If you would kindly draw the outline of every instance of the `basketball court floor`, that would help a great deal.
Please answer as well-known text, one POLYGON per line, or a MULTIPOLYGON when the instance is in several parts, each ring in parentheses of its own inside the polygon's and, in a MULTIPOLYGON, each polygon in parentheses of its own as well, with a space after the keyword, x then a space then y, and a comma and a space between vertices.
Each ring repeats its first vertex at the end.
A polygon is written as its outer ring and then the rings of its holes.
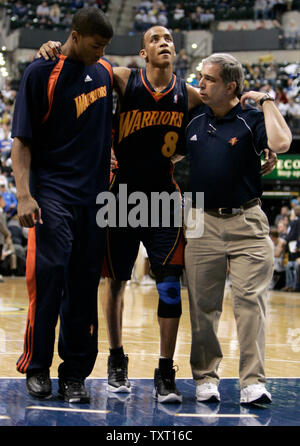
POLYGON ((273 401, 272 405, 241 406, 239 401, 238 363, 239 359, 239 349, 232 309, 231 288, 225 290, 223 312, 219 328, 219 335, 224 355, 219 371, 221 378, 220 389, 221 403, 197 403, 195 397, 195 386, 192 379, 189 363, 190 343, 190 327, 187 289, 182 289, 183 308, 174 363, 178 366, 177 379, 178 388, 183 394, 183 404, 160 404, 154 401, 152 395, 154 368, 158 365, 159 349, 159 333, 156 314, 157 298, 155 286, 142 286, 131 283, 127 285, 124 314, 123 342, 125 351, 129 356, 129 375, 132 385, 132 394, 115 395, 106 391, 106 374, 108 351, 106 328, 101 305, 102 281, 99 288, 99 351, 95 368, 86 383, 91 395, 91 404, 79 405, 69 404, 57 399, 57 368, 60 361, 56 349, 51 370, 53 381, 53 398, 43 401, 32 398, 26 392, 25 377, 17 372, 15 364, 22 351, 28 304, 24 278, 5 278, 5 282, 0 284, 0 426, 121 426, 129 428, 133 426, 182 427, 195 426, 300 426, 300 293, 287 293, 271 291, 268 300, 266 359, 267 387, 272 392, 273 401))

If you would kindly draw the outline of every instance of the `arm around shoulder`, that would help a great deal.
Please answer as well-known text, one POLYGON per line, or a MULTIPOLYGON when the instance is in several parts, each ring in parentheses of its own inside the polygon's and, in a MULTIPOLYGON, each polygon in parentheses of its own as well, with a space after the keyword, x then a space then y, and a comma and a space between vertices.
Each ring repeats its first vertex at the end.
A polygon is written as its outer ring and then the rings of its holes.
POLYGON ((118 94, 122 96, 124 95, 125 91, 129 78, 131 72, 130 68, 124 67, 113 67, 113 73, 114 87, 118 94))
POLYGON ((188 84, 185 86, 187 87, 188 97, 188 107, 189 111, 194 108, 198 106, 203 105, 203 103, 200 96, 199 91, 195 88, 188 84))
POLYGON ((266 96, 264 92, 249 91, 244 93, 240 100, 243 109, 247 100, 250 99, 254 100, 262 109, 264 116, 267 137, 268 139, 268 146, 273 152, 278 153, 284 153, 288 151, 290 147, 292 140, 292 135, 290 130, 284 118, 272 99, 270 100, 264 100, 261 106, 261 100, 266 96))

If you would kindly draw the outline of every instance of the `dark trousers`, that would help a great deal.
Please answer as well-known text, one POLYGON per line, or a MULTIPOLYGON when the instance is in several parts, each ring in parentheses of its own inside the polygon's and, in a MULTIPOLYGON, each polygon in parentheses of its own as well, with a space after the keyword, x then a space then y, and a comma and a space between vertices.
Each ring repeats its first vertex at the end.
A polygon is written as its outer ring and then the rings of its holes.
POLYGON ((26 279, 29 298, 29 306, 24 345, 24 351, 17 363, 17 370, 24 373, 34 369, 49 369, 52 363, 55 338, 55 331, 58 319, 60 316, 60 325, 58 345, 58 354, 63 361, 59 367, 59 376, 81 380, 88 376, 94 367, 98 350, 98 318, 97 311, 98 289, 103 261, 105 246, 105 230, 98 227, 96 223, 96 207, 82 207, 66 205, 50 199, 40 198, 38 202, 42 212, 43 224, 38 224, 29 230, 28 247, 26 269, 26 279))

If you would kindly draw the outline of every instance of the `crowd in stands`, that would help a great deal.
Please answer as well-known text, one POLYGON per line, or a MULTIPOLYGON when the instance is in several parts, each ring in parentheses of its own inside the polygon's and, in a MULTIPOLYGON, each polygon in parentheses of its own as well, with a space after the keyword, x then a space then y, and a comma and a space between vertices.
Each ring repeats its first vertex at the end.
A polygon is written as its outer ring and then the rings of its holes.
MULTIPOLYGON (((200 30, 211 29, 211 27, 221 21, 228 20, 248 20, 255 21, 255 27, 259 28, 272 27, 278 27, 283 13, 292 10, 299 10, 300 6, 300 0, 248 0, 244 1, 238 0, 199 0, 184 2, 180 2, 172 0, 142 0, 134 11, 134 31, 144 31, 154 24, 159 24, 175 30, 200 30), (268 20, 268 24, 264 23, 268 20)), ((244 29, 248 29, 248 24, 244 24, 244 29)), ((231 24, 231 29, 238 29, 231 24)))
MULTIPOLYGON (((133 28, 129 33, 142 32, 154 25, 161 25, 173 30, 212 30, 216 29, 229 31, 234 30, 245 30, 279 28, 281 30, 281 17, 284 12, 294 10, 300 10, 300 0, 192 0, 179 3, 175 0, 141 0, 137 7, 133 7, 133 28)), ((73 15, 77 9, 88 6, 100 7, 104 12, 108 11, 109 0, 32 0, 28 2, 21 0, 0 1, 0 7, 4 8, 10 21, 9 26, 11 30, 22 27, 33 29, 69 29, 73 15)), ((300 28, 292 18, 289 24, 282 32, 281 44, 285 48, 300 49, 300 28)))
POLYGON ((3 1, 0 4, 1 8, 5 8, 7 14, 10 19, 10 29, 14 29, 22 27, 28 28, 51 29, 68 29, 71 24, 73 14, 79 9, 83 7, 93 6, 102 9, 105 13, 107 11, 109 0, 58 0, 54 1, 50 0, 45 1, 37 0, 32 0, 28 2, 21 0, 3 1))
POLYGON ((245 75, 245 88, 248 89, 268 92, 275 100, 276 104, 291 128, 294 134, 300 134, 300 81, 299 76, 300 68, 300 64, 287 64, 265 63, 244 65, 245 75))
POLYGON ((280 290, 290 292, 300 292, 300 195, 299 197, 292 199, 289 206, 282 206, 280 213, 276 217, 273 225, 270 229, 270 235, 274 245, 274 270, 273 279, 270 288, 276 290, 280 290))
POLYGON ((21 276, 25 275, 25 263, 27 244, 27 230, 20 226, 17 216, 17 207, 16 188, 12 170, 11 153, 12 143, 11 132, 11 128, 13 109, 16 95, 16 91, 11 88, 9 80, 7 80, 0 90, 0 282, 4 281, 3 276, 8 276, 12 275, 21 276))

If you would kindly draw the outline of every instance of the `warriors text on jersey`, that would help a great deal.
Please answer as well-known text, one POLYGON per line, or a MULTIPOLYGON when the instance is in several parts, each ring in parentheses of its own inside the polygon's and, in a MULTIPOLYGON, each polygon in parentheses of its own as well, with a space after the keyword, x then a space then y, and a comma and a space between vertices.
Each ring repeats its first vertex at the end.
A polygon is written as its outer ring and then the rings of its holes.
POLYGON ((118 183, 127 183, 129 189, 148 191, 170 191, 174 189, 173 174, 173 166, 170 158, 175 154, 184 153, 185 130, 188 120, 188 96, 185 82, 173 75, 170 83, 162 92, 156 93, 147 79, 145 69, 132 70, 124 96, 119 108, 115 126, 114 145, 114 150, 118 163, 118 183))

